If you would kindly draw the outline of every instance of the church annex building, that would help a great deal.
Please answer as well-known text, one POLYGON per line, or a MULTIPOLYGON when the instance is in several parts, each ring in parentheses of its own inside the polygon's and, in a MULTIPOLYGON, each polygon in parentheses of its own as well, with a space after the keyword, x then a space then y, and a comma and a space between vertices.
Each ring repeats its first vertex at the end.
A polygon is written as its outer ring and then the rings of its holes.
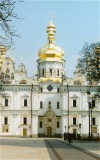
POLYGON ((95 93, 98 86, 89 86, 87 81, 85 75, 81 73, 81 68, 77 65, 74 73, 74 77, 70 78, 66 77, 65 68, 64 50, 57 46, 55 42, 55 34, 56 30, 55 26, 51 20, 48 26, 47 25, 48 43, 44 47, 40 48, 38 52, 37 69, 37 74, 32 78, 28 77, 26 69, 24 64, 20 63, 17 70, 14 65, 14 60, 10 57, 6 57, 6 50, 4 46, 0 46, 0 136, 29 136, 36 137, 40 136, 59 137, 63 136, 64 132, 72 133, 76 135, 78 134, 84 137, 88 136, 90 131, 94 136, 98 134, 100 138, 100 103, 98 99, 91 99, 92 103, 94 107, 92 111, 92 117, 89 111, 88 99, 90 98, 87 92, 89 89, 92 96, 95 93))

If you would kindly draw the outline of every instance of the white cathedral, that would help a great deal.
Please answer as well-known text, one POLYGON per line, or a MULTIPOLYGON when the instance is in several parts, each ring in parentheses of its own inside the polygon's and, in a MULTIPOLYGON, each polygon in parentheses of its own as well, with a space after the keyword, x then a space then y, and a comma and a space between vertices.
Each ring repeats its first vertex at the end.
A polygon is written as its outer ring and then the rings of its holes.
POLYGON ((27 72, 23 63, 19 64, 18 69, 15 68, 14 64, 14 60, 10 57, 6 57, 6 50, 3 44, 0 48, 0 136, 29 136, 36 137, 40 136, 59 137, 63 136, 64 132, 72 133, 76 135, 87 136, 91 133, 100 135, 100 103, 98 99, 91 99, 92 95, 95 93, 98 86, 89 86, 85 76, 81 71, 81 70, 78 64, 74 72, 74 77, 70 78, 66 77, 65 68, 64 50, 55 44, 55 26, 51 20, 48 26, 47 25, 48 43, 44 47, 40 48, 38 52, 37 69, 37 74, 33 78, 27 77, 27 72), (90 112, 88 103, 90 98, 94 106, 93 110, 90 112), (91 96, 86 93, 89 89, 91 96))

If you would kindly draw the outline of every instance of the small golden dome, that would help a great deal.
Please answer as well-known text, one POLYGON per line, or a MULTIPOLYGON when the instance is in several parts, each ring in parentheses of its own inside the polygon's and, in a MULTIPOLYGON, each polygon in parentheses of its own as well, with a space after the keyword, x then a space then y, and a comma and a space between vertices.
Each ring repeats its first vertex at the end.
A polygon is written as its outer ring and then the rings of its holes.
POLYGON ((52 61, 54 59, 55 61, 55 57, 57 60, 60 60, 64 58, 64 50, 60 48, 60 47, 56 45, 54 41, 55 39, 55 35, 56 29, 55 31, 55 26, 52 21, 50 21, 48 27, 47 26, 48 40, 48 44, 43 47, 39 49, 38 54, 39 58, 43 60, 48 60, 48 59, 52 61))

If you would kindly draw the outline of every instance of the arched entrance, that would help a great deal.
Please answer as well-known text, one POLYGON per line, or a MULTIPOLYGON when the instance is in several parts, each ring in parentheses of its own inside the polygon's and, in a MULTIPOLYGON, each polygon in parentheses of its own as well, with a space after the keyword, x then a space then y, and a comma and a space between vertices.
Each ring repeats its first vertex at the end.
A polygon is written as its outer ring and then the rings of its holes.
POLYGON ((47 136, 50 137, 52 136, 52 127, 48 126, 50 127, 47 127, 47 136))

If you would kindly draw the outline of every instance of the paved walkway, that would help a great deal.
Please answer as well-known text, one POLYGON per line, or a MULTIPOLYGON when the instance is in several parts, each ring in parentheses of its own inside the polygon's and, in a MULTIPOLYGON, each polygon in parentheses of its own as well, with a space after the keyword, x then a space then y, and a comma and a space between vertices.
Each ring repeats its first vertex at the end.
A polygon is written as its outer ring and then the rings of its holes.
POLYGON ((68 144, 67 141, 63 141, 63 139, 55 139, 35 138, 36 139, 30 138, 8 138, 4 137, 6 138, 0 138, 0 160, 93 160, 97 159, 99 160, 99 158, 95 158, 95 157, 85 153, 83 151, 76 148, 75 147, 81 147, 83 146, 92 150, 96 150, 95 151, 98 155, 100 144, 100 143, 79 143, 73 143, 74 147, 71 145, 68 144))
POLYGON ((20 139, 16 138, 16 139, 13 138, 9 139, 11 138, 2 139, 4 138, 0 139, 0 160, 51 160, 50 156, 49 155, 48 150, 47 150, 45 142, 41 139, 20 139))
MULTIPOLYGON (((74 141, 71 145, 79 148, 84 150, 85 151, 98 155, 96 156, 100 158, 100 142, 78 142, 74 141)), ((68 143, 66 140, 65 142, 68 144, 68 143)))

